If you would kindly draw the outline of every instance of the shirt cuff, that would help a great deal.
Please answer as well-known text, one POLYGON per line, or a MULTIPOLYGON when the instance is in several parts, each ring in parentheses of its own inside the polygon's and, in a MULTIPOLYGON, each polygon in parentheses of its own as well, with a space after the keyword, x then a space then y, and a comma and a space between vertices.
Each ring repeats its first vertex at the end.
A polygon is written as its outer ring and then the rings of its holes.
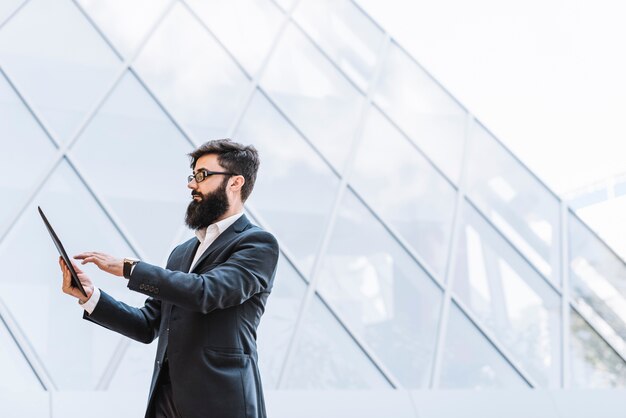
POLYGON ((99 288, 95 287, 93 292, 90 298, 84 303, 78 302, 81 307, 89 314, 90 314, 95 310, 96 306, 99 301, 101 294, 99 288))

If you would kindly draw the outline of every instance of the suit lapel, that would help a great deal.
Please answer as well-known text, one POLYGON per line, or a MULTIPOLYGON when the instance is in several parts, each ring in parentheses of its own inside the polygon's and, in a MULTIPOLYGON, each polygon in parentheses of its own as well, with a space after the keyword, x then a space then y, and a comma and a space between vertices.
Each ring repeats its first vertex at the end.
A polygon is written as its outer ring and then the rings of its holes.
POLYGON ((194 256, 201 242, 196 238, 189 241, 185 250, 180 269, 180 271, 189 272, 194 256))
MULTIPOLYGON (((235 221, 232 225, 219 235, 215 241, 208 247, 194 266, 193 270, 191 272, 195 271, 198 266, 212 254, 216 250, 224 246, 234 239, 238 234, 247 228, 250 222, 244 213, 240 218, 235 221)), ((192 251, 192 259, 188 262, 190 264, 196 251, 192 251)))

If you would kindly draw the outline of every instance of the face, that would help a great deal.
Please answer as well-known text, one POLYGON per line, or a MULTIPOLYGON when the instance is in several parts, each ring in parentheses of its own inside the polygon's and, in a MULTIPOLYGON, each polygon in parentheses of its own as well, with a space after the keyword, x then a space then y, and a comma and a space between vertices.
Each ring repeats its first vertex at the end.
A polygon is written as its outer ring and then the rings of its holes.
MULTIPOLYGON (((189 204, 186 213, 185 222, 190 229, 198 229, 206 227, 214 223, 218 220, 229 210, 231 203, 227 191, 230 186, 237 182, 232 179, 240 176, 217 175, 211 175, 198 184, 195 179, 187 184, 191 191, 192 200, 189 204)), ((219 165, 216 154, 208 154, 199 158, 196 162, 193 174, 203 169, 210 171, 223 172, 229 171, 219 165)))

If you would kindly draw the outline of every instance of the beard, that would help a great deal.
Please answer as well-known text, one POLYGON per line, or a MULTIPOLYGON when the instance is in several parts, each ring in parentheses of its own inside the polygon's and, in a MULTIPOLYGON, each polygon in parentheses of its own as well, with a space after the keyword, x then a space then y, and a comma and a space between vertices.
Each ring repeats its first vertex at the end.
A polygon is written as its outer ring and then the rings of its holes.
POLYGON ((226 192, 227 178, 217 190, 206 194, 202 194, 192 190, 192 196, 199 196, 202 198, 198 201, 194 200, 189 203, 186 213, 185 220, 186 225, 192 229, 201 229, 207 227, 212 224, 223 215, 227 212, 230 206, 228 200, 226 192))

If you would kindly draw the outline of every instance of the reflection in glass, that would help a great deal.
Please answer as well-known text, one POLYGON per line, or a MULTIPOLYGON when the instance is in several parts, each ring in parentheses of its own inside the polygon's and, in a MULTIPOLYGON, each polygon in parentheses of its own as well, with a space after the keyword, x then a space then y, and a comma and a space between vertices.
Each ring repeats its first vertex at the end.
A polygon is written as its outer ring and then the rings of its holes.
POLYGON ((192 147, 137 81, 132 74, 126 74, 72 148, 72 154, 86 179, 107 202, 144 253, 147 261, 157 264, 164 262, 169 254, 172 241, 183 223, 185 211, 191 195, 184 178, 191 172, 187 153, 192 152, 192 147))
POLYGON ((268 52, 285 16, 271 0, 213 0, 208 2, 203 0, 187 0, 187 2, 201 18, 212 32, 223 43, 250 74, 254 76, 268 52))
POLYGON ((256 93, 235 136, 244 143, 252 143, 259 151, 261 162, 254 190, 248 202, 259 213, 288 249, 295 257, 304 274, 309 274, 327 223, 327 219, 337 192, 339 180, 329 167, 291 125, 290 126, 260 92, 256 93))
POLYGON ((383 66, 380 80, 374 94, 374 101, 411 138, 430 159, 434 161, 454 183, 459 179, 465 131, 466 111, 403 51, 393 42, 383 66))
POLYGON ((273 289, 268 299, 265 312, 262 318, 257 332, 258 338, 259 364, 262 377, 263 387, 276 390, 280 372, 284 362, 287 349, 292 336, 299 311, 306 288, 304 282, 288 261, 281 256, 279 262, 273 289))
MULTIPOLYGON (((63 243, 70 256, 85 251, 97 250, 121 257, 134 255, 111 224, 109 220, 78 179, 67 163, 62 162, 43 186, 33 202, 28 206, 15 226, 0 244, 0 263, 3 267, 3 273, 0 277, 0 296, 45 366, 57 388, 64 390, 82 390, 95 387, 110 359, 119 338, 116 334, 81 319, 82 311, 76 300, 62 293, 60 287, 61 274, 58 262, 58 253, 48 234, 37 211, 38 204, 42 207, 63 243), (33 304, 24 302, 24 295, 37 295, 37 315, 33 315, 33 304), (72 347, 74 361, 68 362, 68 347, 72 347)), ((111 276, 88 264, 82 270, 92 278, 95 284, 113 296, 131 304, 142 304, 146 296, 128 290, 123 280, 112 280, 111 276)))
POLYGON ((134 65, 140 76, 174 116, 200 142, 225 137, 249 88, 249 81, 243 73, 209 33, 189 13, 182 5, 177 4, 154 33, 138 57, 134 65))
POLYGON ((105 1, 95 0, 77 0, 99 28, 103 31, 104 35, 125 58, 130 58, 146 35, 171 0, 109 0, 105 1))
POLYGON ((31 0, 0 30, 0 59, 4 69, 20 88, 31 106, 35 108, 50 127, 56 137, 63 141, 68 139, 74 132, 88 111, 105 93, 110 86, 121 66, 121 62, 79 11, 69 0, 31 0))
POLYGON ((560 383, 560 299, 548 284, 466 201, 463 210, 464 218, 455 260, 454 273, 454 291, 461 301, 469 308, 485 327, 491 330, 501 344, 515 356, 514 360, 524 368, 537 383, 539 387, 558 387, 560 383))
POLYGON ((468 196, 491 221, 524 255, 541 273, 555 284, 559 285, 559 223, 560 205, 557 199, 549 190, 488 132, 481 126, 475 123, 468 144, 468 155, 466 187, 468 196))
POLYGON ((589 388, 609 388, 626 386, 626 363, 587 323, 579 314, 571 309, 570 324, 571 336, 570 340, 571 350, 571 373, 572 387, 589 388))
POLYGON ((623 355, 626 355, 626 265, 610 248, 573 214, 568 214, 570 252, 570 285, 572 298, 577 302, 578 308, 602 335, 607 340, 623 355))
POLYGON ((280 389, 375 389, 390 388, 389 383, 338 322, 325 305, 315 296, 301 324, 301 329, 293 357, 283 383, 280 389))
POLYGON ((441 301, 441 291, 419 266, 400 246, 362 204, 357 199, 349 190, 342 204, 327 252, 323 259, 320 273, 319 292, 340 315, 355 334, 371 347, 374 353, 406 388, 423 388, 428 386, 430 366, 436 335, 437 322, 441 301))
POLYGON ((51 164, 55 154, 55 147, 8 83, 5 78, 0 75, 0 133, 1 138, 0 167, 0 194, 9 198, 3 198, 0 207, 0 235, 2 235, 13 219, 15 212, 22 204, 28 193, 44 175, 45 168, 51 164), (15 173, 19 173, 19 181, 16 181, 15 173))
POLYGON ((261 80, 261 86, 305 135, 335 167, 338 172, 342 169, 352 144, 363 97, 324 57, 297 28, 290 24, 285 31, 261 80))
POLYGON ((450 184, 397 130, 378 110, 372 107, 368 110, 362 141, 356 155, 350 182, 363 198, 407 241, 438 276, 441 280, 443 278, 456 196, 456 192, 450 184))
MULTIPOLYGON (((10 390, 17 391, 31 391, 40 392, 44 390, 39 381, 9 332, 6 328, 1 316, 0 319, 0 369, 2 373, 0 380, 0 392, 5 392, 10 390)), ((0 305, 2 302, 2 293, 0 290, 0 305)))
POLYGON ((496 388, 509 388, 528 387, 527 383, 490 343, 460 310, 455 303, 451 303, 441 369, 440 388, 450 389, 454 388, 473 389, 496 388))
POLYGON ((380 47, 383 41, 383 33, 351 0, 304 0, 299 2, 294 14, 294 18, 334 61, 362 90, 366 91, 374 72, 380 47))

